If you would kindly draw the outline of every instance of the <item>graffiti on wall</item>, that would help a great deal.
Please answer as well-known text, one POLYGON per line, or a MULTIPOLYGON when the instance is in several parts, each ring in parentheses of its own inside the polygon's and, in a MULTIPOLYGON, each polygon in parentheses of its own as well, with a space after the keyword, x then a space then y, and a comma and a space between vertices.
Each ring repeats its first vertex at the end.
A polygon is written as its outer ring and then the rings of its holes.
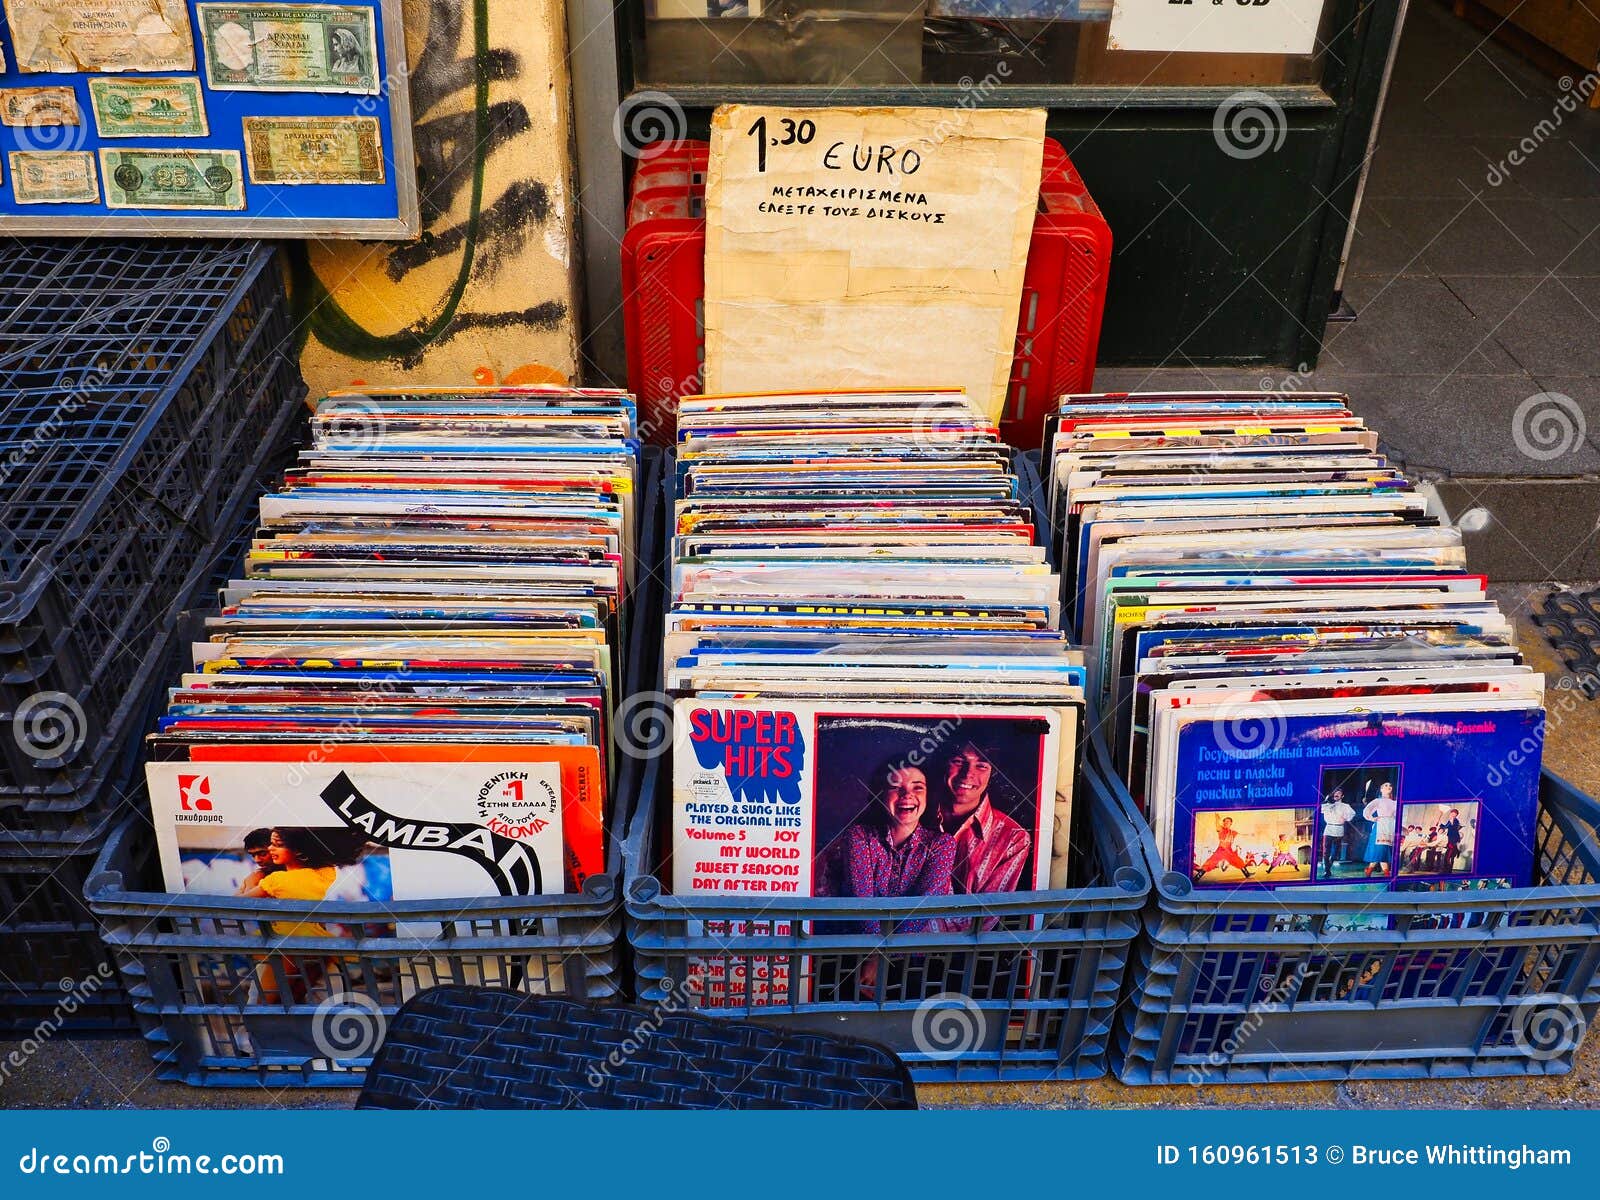
MULTIPOLYGON (((391 284, 405 284, 410 299, 418 286, 439 288, 424 315, 396 329, 375 328, 380 322, 353 312, 334 295, 309 248, 296 247, 290 270, 302 334, 350 360, 414 368, 429 351, 473 330, 558 330, 570 317, 565 294, 520 307, 484 302, 495 297, 494 283, 553 219, 559 220, 546 182, 521 176, 506 180, 492 197, 486 195, 486 169, 494 155, 535 130, 526 105, 514 95, 491 99, 491 85, 516 83, 523 67, 515 50, 490 44, 489 0, 425 0, 427 17, 426 39, 412 67, 410 85, 423 233, 414 242, 360 246, 363 271, 379 270, 391 284), (453 265, 441 287, 437 268, 453 265)), ((561 130, 537 132, 561 137, 561 130)))

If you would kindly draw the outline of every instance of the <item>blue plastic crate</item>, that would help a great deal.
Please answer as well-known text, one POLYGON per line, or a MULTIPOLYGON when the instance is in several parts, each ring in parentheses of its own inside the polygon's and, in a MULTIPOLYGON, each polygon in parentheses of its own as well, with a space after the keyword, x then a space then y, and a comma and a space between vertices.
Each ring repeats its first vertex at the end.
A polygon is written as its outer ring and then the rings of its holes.
MULTIPOLYGON (((1405 894, 1308 889, 1195 889, 1189 876, 1165 869, 1147 825, 1111 764, 1104 740, 1092 733, 1086 770, 1140 832, 1139 841, 1153 885, 1116 1032, 1117 1076, 1129 1084, 1294 1082, 1558 1074, 1569 1071, 1583 1036, 1600 1009, 1600 805, 1547 771, 1543 779, 1536 865, 1541 887, 1493 892, 1405 894)), ((1038 451, 1027 460, 1044 499, 1038 451)))
MULTIPOLYGON (((1151 882, 1137 830, 1096 781, 1085 775, 1075 807, 1073 887, 1061 890, 949 899, 930 909, 926 899, 858 901, 847 899, 674 896, 661 883, 671 790, 670 748, 645 776, 626 839, 624 903, 640 1001, 659 1003, 680 992, 694 959, 725 979, 747 978, 773 962, 787 970, 787 986, 770 988, 764 1002, 699 1009, 705 1016, 747 1018, 788 1028, 843 1032, 884 1044, 903 1057, 919 1081, 1093 1078, 1104 1074, 1116 1000, 1151 882), (971 926, 968 932, 849 934, 816 932, 813 922, 897 921, 931 917, 971 926), (863 988, 860 968, 869 959, 876 964, 877 987, 863 988), (789 933, 726 933, 731 921, 789 933)), ((1013 462, 1026 493, 1037 498, 1037 473, 1020 453, 1013 462)), ((671 466, 662 471, 664 491, 671 489, 671 466)))
MULTIPOLYGON (((0 387, 12 390, 26 387, 75 386, 85 366, 98 365, 116 388, 163 390, 195 349, 211 339, 218 312, 233 309, 240 281, 254 275, 256 260, 271 252, 270 243, 245 239, 5 239, 0 240, 0 387), (118 345, 140 344, 146 353, 117 364, 99 356, 111 339, 132 339, 118 345)), ((113 419, 138 421, 130 414, 113 419)))
POLYGON ((616 900, 621 850, 613 844, 606 874, 590 876, 581 894, 534 897, 447 899, 387 903, 309 903, 165 893, 155 867, 139 867, 151 839, 147 822, 134 819, 113 830, 85 886, 85 899, 113 956, 161 1079, 205 1086, 258 1087, 359 1087, 379 1039, 342 1040, 338 1014, 360 1009, 379 1030, 413 994, 443 984, 498 986, 532 994, 555 993, 593 1000, 615 997, 622 987, 616 900), (364 937, 283 937, 273 923, 315 922, 367 927, 364 937), (263 971, 293 982, 267 1000, 257 985, 263 971), (432 936, 400 936, 395 922, 436 924, 432 936))
POLYGON ((144 664, 152 629, 164 618, 196 562, 228 533, 218 516, 286 409, 303 399, 281 277, 273 250, 258 243, 87 243, 61 243, 43 260, 29 252, 0 268, 0 294, 21 296, 0 318, 0 715, 8 717, 37 693, 64 692, 83 706, 88 733, 72 763, 41 761, 29 755, 0 754, 0 805, 14 792, 81 793, 118 708, 144 664), (137 334, 105 330, 112 317, 137 323, 137 334), (95 291, 123 282, 126 290, 95 291))
POLYGON ((121 978, 84 901, 81 890, 102 845, 92 839, 63 849, 60 853, 0 858, 0 1038, 138 1032, 121 978))
POLYGON ((112 789, 130 774, 132 755, 146 726, 143 716, 154 696, 172 679, 178 614, 191 607, 212 602, 219 566, 236 562, 254 527, 255 503, 266 481, 277 476, 290 458, 305 422, 306 408, 296 397, 268 397, 258 404, 255 415, 272 419, 264 430, 258 419, 240 427, 233 437, 241 456, 231 466, 218 469, 216 482, 227 489, 209 488, 191 498, 191 514, 205 506, 203 521, 212 538, 197 551, 178 541, 158 560, 171 566, 173 576, 127 604, 110 633, 87 615, 61 635, 90 645, 111 638, 99 661, 83 665, 80 683, 48 673, 45 678, 0 689, 0 780, 9 786, 0 786, 0 854, 14 843, 68 835, 80 841, 98 824, 103 834, 112 789), (39 748, 12 736, 13 714, 37 695, 56 706, 63 702, 46 698, 55 691, 77 704, 79 740, 62 745, 63 753, 47 758, 36 757, 39 748), (157 607, 152 590, 168 598, 157 607))
POLYGON ((390 1024, 356 1106, 364 1109, 717 1109, 903 1110, 916 1108, 915 1087, 903 1063, 882 1047, 839 1036, 782 1033, 752 1023, 707 1020, 661 1006, 596 1005, 488 988, 440 987, 408 1000, 390 1024))
MULTIPOLYGON (((1130 1084, 1290 1082, 1563 1074, 1570 1070, 1583 1036, 1600 1011, 1600 805, 1547 771, 1543 777, 1536 847, 1536 888, 1497 891, 1412 894, 1309 889, 1195 889, 1189 877, 1162 867, 1152 839, 1142 839, 1155 885, 1118 1028, 1119 1078, 1130 1084)), ((1104 745, 1095 745, 1090 769, 1132 820, 1132 797, 1104 766, 1104 745)))
MULTIPOLYGON (((0 1035, 26 1037, 42 1030, 76 1036, 139 1032, 120 975, 83 897, 83 887, 114 823, 145 807, 140 751, 143 733, 165 705, 161 684, 176 676, 187 642, 178 613, 168 613, 165 628, 149 647, 140 679, 125 697, 108 744, 100 751, 88 785, 76 794, 34 799, 30 806, 0 810, 0 1035)), ((285 424, 251 471, 239 472, 226 523, 237 531, 227 544, 203 557, 183 590, 205 596, 231 575, 252 527, 243 517, 253 509, 258 480, 266 470, 276 471, 304 415, 299 403, 285 409, 285 424)), ((153 842, 138 850, 137 867, 145 870, 153 842)))
MULTIPOLYGON (((623 867, 621 828, 633 804, 643 760, 623 754, 609 797, 607 871, 588 878, 579 894, 524 897, 478 897, 368 904, 305 903, 165 893, 156 868, 143 862, 152 838, 146 821, 133 820, 113 830, 85 888, 85 897, 116 960, 160 1078, 200 1086, 253 1087, 360 1087, 378 1038, 339 1039, 353 1011, 357 1033, 383 1028, 411 996, 438 985, 496 986, 531 995, 558 994, 589 1001, 614 999, 628 988, 619 904, 623 867), (272 925, 308 921, 368 927, 364 937, 280 937, 272 925), (251 988, 263 968, 301 982, 268 1002, 251 988), (439 924, 429 936, 400 936, 395 922, 439 924)), ((624 613, 629 637, 621 695, 636 694, 657 658, 650 649, 649 586, 635 588, 624 613)), ((648 454, 644 463, 638 579, 647 583, 659 561, 658 460, 648 454)))
MULTIPOLYGON (((232 576, 254 531, 245 514, 253 513, 263 475, 247 473, 230 501, 232 536, 197 563, 180 596, 145 638, 146 657, 113 716, 110 728, 93 748, 91 765, 69 776, 72 784, 0 796, 0 871, 7 858, 78 854, 86 843, 101 845, 110 828, 126 815, 144 810, 142 759, 143 736, 165 708, 165 687, 188 667, 190 605, 214 606, 217 589, 232 576)), ((281 443, 259 461, 274 463, 264 471, 280 474, 287 447, 281 443)), ((292 448, 294 430, 303 422, 301 413, 290 410, 283 440, 292 448)))
POLYGON ((925 898, 861 901, 848 899, 676 896, 663 889, 656 866, 670 800, 670 756, 646 783, 625 845, 625 905, 641 1003, 661 1003, 683 992, 694 959, 702 972, 728 979, 749 979, 781 966, 784 981, 744 991, 745 1002, 695 1010, 704 1016, 752 1019, 786 1028, 842 1032, 888 1046, 904 1059, 919 1082, 1096 1078, 1105 1073, 1117 998, 1151 884, 1134 828, 1098 783, 1089 778, 1077 795, 1082 837, 1074 839, 1077 885, 1063 890, 949 898, 932 907, 925 898), (929 917, 970 926, 967 932, 851 934, 815 932, 815 922, 894 922, 929 917), (861 985, 861 966, 876 963, 876 986, 861 985), (732 932, 732 922, 788 932, 732 932))

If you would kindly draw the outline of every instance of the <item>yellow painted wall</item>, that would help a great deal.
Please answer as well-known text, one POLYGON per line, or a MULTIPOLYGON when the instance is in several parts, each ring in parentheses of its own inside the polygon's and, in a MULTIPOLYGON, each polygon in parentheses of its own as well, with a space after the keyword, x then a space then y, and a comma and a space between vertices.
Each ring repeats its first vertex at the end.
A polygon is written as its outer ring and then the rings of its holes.
POLYGON ((317 242, 291 248, 294 304, 306 338, 300 364, 313 397, 350 382, 478 383, 565 380, 577 374, 576 297, 570 116, 564 11, 561 0, 404 0, 424 233, 414 242, 317 242))

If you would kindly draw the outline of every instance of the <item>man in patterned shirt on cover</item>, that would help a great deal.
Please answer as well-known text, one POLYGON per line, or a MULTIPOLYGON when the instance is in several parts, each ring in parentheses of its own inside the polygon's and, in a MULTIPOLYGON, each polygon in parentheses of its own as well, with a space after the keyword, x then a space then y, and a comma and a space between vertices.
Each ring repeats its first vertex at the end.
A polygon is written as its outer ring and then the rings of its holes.
POLYGON ((937 813, 938 828, 955 838, 955 859, 951 878, 956 894, 989 894, 1016 891, 1030 857, 1032 836, 1015 821, 994 807, 988 794, 994 766, 987 751, 972 740, 960 743, 945 764, 942 792, 937 813))

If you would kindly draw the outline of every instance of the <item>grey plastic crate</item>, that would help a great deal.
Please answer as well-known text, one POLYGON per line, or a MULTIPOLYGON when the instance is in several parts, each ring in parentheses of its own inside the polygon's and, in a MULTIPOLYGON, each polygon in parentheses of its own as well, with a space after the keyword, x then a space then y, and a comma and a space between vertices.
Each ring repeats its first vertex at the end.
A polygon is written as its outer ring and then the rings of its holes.
MULTIPOLYGON (((114 730, 101 749, 88 786, 80 793, 36 799, 31 806, 0 808, 0 1033, 26 1037, 40 1030, 76 1035, 138 1031, 122 982, 83 896, 83 886, 114 824, 145 807, 140 759, 141 737, 162 707, 161 684, 175 677, 186 643, 178 632, 186 622, 176 610, 164 615, 140 675, 119 704, 114 730)), ((258 483, 271 458, 282 455, 304 410, 296 401, 284 408, 285 423, 250 471, 238 473, 224 526, 236 530, 226 544, 203 555, 183 585, 184 596, 212 593, 240 556, 251 527, 241 519, 246 505, 253 507, 258 483)), ((154 845, 147 842, 137 862, 142 870, 154 845)), ((9 720, 0 723, 0 736, 10 737, 9 720)))
MULTIPOLYGON (((88 671, 86 682, 67 695, 81 713, 80 738, 55 758, 38 759, 36 748, 14 734, 16 706, 30 703, 28 696, 0 707, 0 759, 14 764, 10 787, 0 787, 0 853, 26 848, 36 853, 52 840, 80 842, 98 831, 104 833, 117 788, 129 777, 152 699, 174 676, 178 615, 196 604, 212 604, 218 575, 236 563, 251 532, 256 501, 267 481, 281 474, 305 424, 306 409, 296 396, 274 398, 266 407, 273 419, 264 430, 256 429, 234 466, 216 473, 228 486, 220 497, 206 496, 212 540, 200 551, 172 563, 184 573, 162 584, 161 592, 172 596, 162 607, 134 607, 118 616, 127 634, 120 653, 88 671), (28 779, 27 787, 13 786, 18 779, 28 779)), ((59 704, 48 689, 31 695, 59 704)))
POLYGON ((7 719, 42 695, 67 695, 79 706, 84 736, 71 753, 48 759, 27 753, 10 738, 0 741, 0 806, 52 795, 59 807, 90 793, 112 742, 120 740, 119 708, 137 687, 154 637, 200 560, 228 536, 229 500, 284 416, 304 397, 276 252, 264 243, 80 243, 61 243, 42 261, 25 254, 0 272, 17 293, 16 305, 0 313, 0 715, 7 719))
MULTIPOLYGON (((438 985, 473 985, 600 1002, 624 995, 629 984, 619 903, 623 864, 620 832, 633 806, 642 760, 623 753, 610 795, 610 837, 605 873, 589 877, 581 894, 506 898, 485 897, 367 904, 304 903, 165 893, 154 867, 138 868, 139 856, 152 837, 147 822, 131 822, 113 831, 85 888, 86 899, 116 960, 160 1078, 203 1086, 360 1087, 388 1020, 412 995, 438 985), (285 937, 274 930, 278 923, 315 922, 366 928, 362 937, 285 937), (263 969, 292 983, 270 1000, 255 986, 263 969), (437 925, 420 937, 396 926, 437 925)), ((637 587, 625 613, 629 635, 623 695, 635 693, 658 657, 650 652, 649 587, 637 587)), ((646 462, 643 530, 658 528, 654 458, 646 462)), ((654 579, 660 539, 640 538, 640 580, 654 579)))
POLYGON ((448 899, 370 904, 253 900, 164 893, 150 869, 139 870, 136 859, 151 835, 146 823, 132 820, 113 831, 85 887, 87 903, 115 960, 161 1079, 205 1086, 359 1087, 388 1020, 412 994, 445 984, 480 985, 599 1001, 619 994, 621 985, 615 849, 610 872, 588 879, 583 894, 545 897, 448 899), (365 928, 363 936, 285 937, 274 928, 305 922, 365 928), (431 926, 422 936, 405 936, 395 922, 431 926), (275 999, 259 984, 270 973, 275 999))
MULTIPOLYGON (((63 814, 44 806, 0 809, 0 1033, 26 1037, 39 1030, 75 1035, 138 1031, 120 976, 83 898, 83 887, 115 821, 145 805, 139 769, 139 741, 160 707, 158 688, 178 668, 178 618, 169 612, 163 619, 167 631, 147 648, 145 681, 128 690, 117 725, 123 736, 111 739, 76 810, 63 814)), ((245 471, 235 482, 233 534, 227 545, 204 555, 183 591, 202 594, 218 585, 217 573, 229 573, 249 531, 236 512, 253 503, 257 477, 245 471)), ((285 432, 257 458, 259 468, 269 452, 281 457, 297 412, 288 407, 285 432)), ((0 737, 11 732, 0 724, 0 737)))
MULTIPOLYGON (((776 961, 788 971, 788 983, 755 1002, 695 1010, 705 1016, 747 1018, 786 1027, 841 1033, 883 1044, 901 1055, 919 1081, 1094 1078, 1106 1073, 1115 1005, 1151 882, 1137 829, 1096 782, 1085 775, 1075 808, 1073 886, 1063 890, 951 898, 931 907, 925 899, 859 901, 846 899, 676 896, 663 887, 659 870, 668 840, 671 769, 669 752, 646 774, 626 840, 624 907, 641 1003, 683 1002, 692 959, 723 979, 747 978, 776 961), (816 922, 885 922, 930 918, 972 926, 968 931, 871 934, 822 932, 816 922), (876 964, 877 987, 862 987, 860 969, 869 960, 876 964), (732 922, 749 923, 770 932, 730 933, 732 922)), ((1038 497, 1036 471, 1020 452, 1013 461, 1026 495, 1038 497)), ((662 472, 663 490, 671 490, 671 460, 662 472)))
POLYGON ((0 857, 0 1038, 137 1032, 122 980, 82 897, 82 887, 100 849, 100 841, 89 841, 47 856, 0 857))
POLYGON ((670 761, 646 785, 626 843, 624 902, 641 1003, 686 1003, 692 962, 713 979, 745 980, 780 967, 786 976, 720 1006, 695 1008, 700 1015, 758 1020, 783 1027, 836 1032, 877 1042, 900 1054, 920 1082, 1094 1078, 1106 1073, 1116 1003, 1151 883, 1133 826, 1096 781, 1090 780, 1078 791, 1079 836, 1074 838, 1077 877, 1072 888, 1000 895, 862 901, 846 899, 678 896, 665 891, 656 870, 670 796, 670 761), (966 932, 897 932, 893 922, 928 918, 969 925, 966 932), (878 922, 883 934, 820 932, 819 922, 878 922), (875 963, 876 986, 861 985, 861 966, 875 963))
MULTIPOLYGON (((1119 1078, 1131 1084, 1300 1082, 1324 1080, 1443 1078, 1564 1074, 1570 1070, 1584 1034, 1600 1010, 1600 805, 1548 771, 1542 780, 1535 887, 1515 890, 1416 894, 1339 893, 1334 889, 1196 890, 1186 876, 1163 869, 1148 838, 1144 843, 1155 884, 1118 1029, 1119 1078)), ((1133 802, 1121 784, 1102 769, 1098 752, 1090 768, 1131 818, 1133 802)))
POLYGON ((903 1110, 916 1108, 915 1088, 904 1065, 886 1049, 837 1035, 789 1034, 742 1022, 713 1021, 645 1006, 583 1004, 567 998, 535 997, 495 989, 445 987, 409 1000, 390 1027, 357 1104, 357 1108, 415 1110, 508 1109, 713 1109, 903 1110))

